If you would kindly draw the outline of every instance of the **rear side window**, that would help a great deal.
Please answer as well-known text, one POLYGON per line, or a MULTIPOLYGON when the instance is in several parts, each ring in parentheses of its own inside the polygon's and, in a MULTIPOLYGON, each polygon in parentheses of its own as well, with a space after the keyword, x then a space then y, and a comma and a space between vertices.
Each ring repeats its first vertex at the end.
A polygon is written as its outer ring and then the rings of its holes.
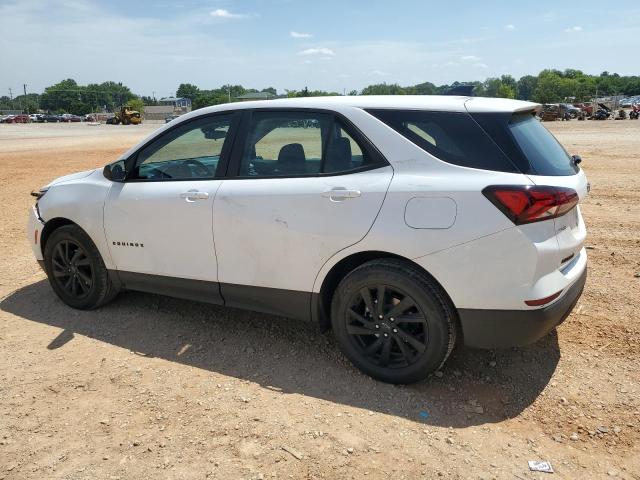
POLYGON ((539 175, 549 175, 558 176, 575 174, 577 170, 568 153, 556 139, 538 120, 528 113, 513 114, 509 122, 509 129, 514 140, 529 163, 531 173, 535 173, 539 175))
POLYGON ((377 162, 347 131, 341 121, 329 113, 298 111, 259 111, 252 114, 247 136, 240 162, 239 177, 278 177, 328 175, 340 174, 376 166, 377 162))
POLYGON ((515 172, 519 171, 504 153, 473 119, 469 114, 453 112, 439 112, 408 110, 368 110, 368 112, 392 128, 418 146, 441 160, 456 165, 473 168, 506 172, 515 172))
POLYGON ((473 113, 473 117, 518 167, 523 173, 531 175, 558 176, 568 176, 576 173, 580 170, 571 160, 569 155, 551 133, 535 118, 531 112, 522 112, 520 113, 473 113))

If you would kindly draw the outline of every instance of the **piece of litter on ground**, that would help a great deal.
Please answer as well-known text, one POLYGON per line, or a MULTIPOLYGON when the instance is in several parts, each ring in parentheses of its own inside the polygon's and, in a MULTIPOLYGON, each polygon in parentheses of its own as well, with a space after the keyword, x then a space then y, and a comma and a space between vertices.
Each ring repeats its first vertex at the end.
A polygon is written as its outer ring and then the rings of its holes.
POLYGON ((533 460, 528 462, 529 470, 534 471, 548 473, 554 473, 553 469, 550 462, 544 461, 533 460))
POLYGON ((299 460, 302 460, 303 456, 303 454, 295 449, 285 445, 281 448, 285 451, 289 453, 294 457, 299 460))
POLYGON ((419 411, 419 416, 422 418, 427 418, 429 417, 429 413, 425 411, 421 411, 420 413, 419 411))

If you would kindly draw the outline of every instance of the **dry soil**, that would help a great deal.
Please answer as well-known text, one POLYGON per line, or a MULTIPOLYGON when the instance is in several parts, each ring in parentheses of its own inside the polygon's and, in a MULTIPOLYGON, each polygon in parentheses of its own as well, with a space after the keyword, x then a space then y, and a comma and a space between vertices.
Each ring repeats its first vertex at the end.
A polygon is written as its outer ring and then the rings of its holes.
POLYGON ((580 153, 593 190, 582 206, 588 229, 589 275, 585 293, 565 324, 531 347, 499 351, 477 351, 457 347, 441 376, 407 387, 388 386, 361 375, 338 352, 331 334, 321 334, 315 326, 281 318, 133 292, 121 294, 114 302, 95 312, 73 311, 54 295, 32 256, 24 231, 30 191, 63 174, 105 164, 157 126, 0 125, 0 479, 259 478, 640 478, 640 264, 640 121, 551 122, 548 126, 572 153, 580 153), (527 460, 549 460, 555 474, 531 473, 527 460))

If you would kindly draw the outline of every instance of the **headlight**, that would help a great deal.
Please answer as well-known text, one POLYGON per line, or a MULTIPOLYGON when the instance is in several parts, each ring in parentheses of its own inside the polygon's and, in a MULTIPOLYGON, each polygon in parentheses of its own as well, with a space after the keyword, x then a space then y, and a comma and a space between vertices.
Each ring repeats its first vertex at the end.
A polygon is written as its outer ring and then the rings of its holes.
POLYGON ((49 187, 44 187, 36 191, 32 191, 30 194, 38 199, 39 199, 48 191, 49 187))

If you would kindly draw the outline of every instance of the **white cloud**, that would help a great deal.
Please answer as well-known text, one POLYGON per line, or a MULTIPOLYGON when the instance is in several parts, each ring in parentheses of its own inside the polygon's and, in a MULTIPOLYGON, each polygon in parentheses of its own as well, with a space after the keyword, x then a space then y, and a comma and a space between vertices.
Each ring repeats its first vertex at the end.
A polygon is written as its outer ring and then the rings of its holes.
POLYGON ((308 65, 312 64, 313 62, 311 60, 307 59, 303 61, 302 60, 301 64, 308 65))
POLYGON ((335 56, 335 52, 332 50, 328 48, 324 47, 319 47, 321 48, 311 48, 303 50, 299 52, 298 51, 298 55, 318 55, 331 56, 335 56))
POLYGON ((291 37, 299 39, 305 38, 309 38, 313 37, 313 35, 309 33, 299 32, 295 31, 291 31, 290 34, 291 37))
POLYGON ((216 9, 216 10, 209 12, 212 17, 228 19, 236 19, 247 18, 247 14, 238 14, 232 13, 225 9, 216 9))
POLYGON ((473 67, 476 68, 483 69, 487 69, 488 67, 488 65, 484 63, 480 62, 478 63, 473 64, 473 67))
POLYGON ((582 27, 580 26, 574 26, 565 29, 565 32, 569 33, 573 33, 582 31, 582 27))
POLYGON ((509 24, 504 27, 505 31, 506 30, 512 31, 516 29, 516 28, 513 24, 509 24))
POLYGON ((374 70, 370 72, 372 73, 370 74, 377 76, 386 76, 389 74, 385 72, 380 70, 374 70))
POLYGON ((467 62, 478 62, 483 59, 482 58, 474 55, 467 55, 460 57, 460 60, 467 62))

